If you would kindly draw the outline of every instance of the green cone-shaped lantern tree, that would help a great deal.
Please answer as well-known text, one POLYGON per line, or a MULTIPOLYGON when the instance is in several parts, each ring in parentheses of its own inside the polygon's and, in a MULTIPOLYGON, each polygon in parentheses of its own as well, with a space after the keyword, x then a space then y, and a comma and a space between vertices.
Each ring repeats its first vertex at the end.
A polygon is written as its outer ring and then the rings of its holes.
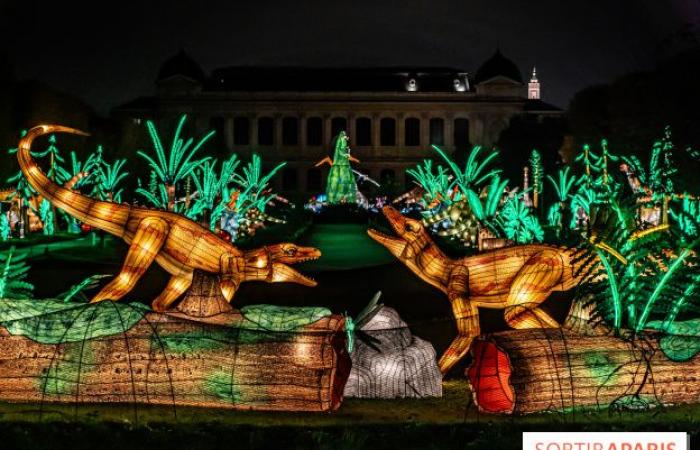
POLYGON ((329 204, 348 203, 356 203, 357 195, 357 187, 354 175, 350 165, 350 161, 355 159, 351 157, 348 145, 348 136, 342 130, 336 140, 334 153, 329 174, 327 180, 326 192, 329 204))

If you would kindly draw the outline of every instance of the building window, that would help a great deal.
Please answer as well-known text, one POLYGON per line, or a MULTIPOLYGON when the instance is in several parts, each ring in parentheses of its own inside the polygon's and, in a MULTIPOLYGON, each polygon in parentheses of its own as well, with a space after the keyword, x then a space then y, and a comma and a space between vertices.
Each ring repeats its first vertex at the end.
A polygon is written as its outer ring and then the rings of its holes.
POLYGON ((282 123, 282 144, 287 146, 292 145, 298 145, 298 119, 295 117, 284 117, 282 123))
POLYGON ((322 188, 322 175, 320 169, 309 169, 307 172, 307 191, 314 192, 319 192, 322 188))
POLYGON ((420 146, 420 120, 416 118, 407 118, 405 121, 405 128, 404 132, 405 144, 407 146, 420 146))
POLYGON ((444 145, 444 120, 441 118, 432 118, 429 123, 430 133, 430 144, 437 145, 439 146, 444 145))
POLYGON ((469 147, 469 123, 468 119, 463 118, 459 118, 454 120, 454 144, 456 148, 460 149, 464 149, 469 147))
POLYGON ((323 125, 322 119, 319 117, 311 117, 307 119, 306 126, 306 144, 312 146, 318 146, 322 145, 323 125))
POLYGON ((334 117, 331 121, 331 138, 334 139, 339 135, 341 131, 347 131, 347 119, 343 117, 334 117))
POLYGON ((258 144, 262 146, 269 146, 274 144, 274 119, 270 117, 260 117, 258 120, 258 144))
POLYGON ((394 146, 396 143, 396 123, 395 119, 391 118, 382 118, 380 121, 380 146, 394 146))
POLYGON ((285 168, 282 174, 282 190, 287 191, 293 191, 297 190, 298 186, 297 169, 295 168, 285 168))
POLYGON ((233 122, 234 132, 234 145, 249 145, 250 141, 250 120, 246 117, 236 117, 233 122))
POLYGON ((372 122, 370 118, 362 117, 356 120, 356 127, 354 139, 357 146, 372 146, 372 122))

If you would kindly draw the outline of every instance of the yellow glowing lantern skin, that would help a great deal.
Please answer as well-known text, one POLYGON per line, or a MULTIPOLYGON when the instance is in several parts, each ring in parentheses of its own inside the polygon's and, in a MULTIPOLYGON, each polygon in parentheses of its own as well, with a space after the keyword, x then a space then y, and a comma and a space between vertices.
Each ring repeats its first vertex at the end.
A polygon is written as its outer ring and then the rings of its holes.
POLYGON ((382 210, 398 237, 385 235, 375 230, 368 230, 370 236, 385 247, 404 264, 423 280, 447 294, 459 333, 439 360, 440 371, 444 374, 465 356, 474 338, 480 334, 478 308, 504 309, 505 321, 514 329, 539 328, 556 328, 560 325, 546 312, 540 306, 552 292, 568 290, 577 285, 580 280, 576 275, 571 261, 574 255, 570 250, 542 245, 525 245, 503 248, 473 256, 459 259, 448 258, 433 242, 420 221, 405 217, 392 207, 387 206, 382 210))
POLYGON ((154 261, 171 275, 166 287, 151 304, 156 311, 164 311, 191 286, 194 270, 198 270, 219 275, 222 294, 230 302, 241 282, 255 280, 271 282, 292 282, 315 287, 316 282, 286 265, 319 258, 321 252, 315 248, 301 247, 288 243, 276 244, 253 250, 242 251, 193 221, 175 213, 96 200, 60 186, 48 179, 30 155, 30 147, 36 137, 51 133, 62 132, 80 135, 87 135, 82 131, 58 125, 42 125, 31 129, 19 143, 18 158, 21 169, 30 185, 41 195, 54 205, 80 221, 123 239, 130 246, 120 273, 95 296, 91 301, 118 300, 130 291, 141 276, 154 261))

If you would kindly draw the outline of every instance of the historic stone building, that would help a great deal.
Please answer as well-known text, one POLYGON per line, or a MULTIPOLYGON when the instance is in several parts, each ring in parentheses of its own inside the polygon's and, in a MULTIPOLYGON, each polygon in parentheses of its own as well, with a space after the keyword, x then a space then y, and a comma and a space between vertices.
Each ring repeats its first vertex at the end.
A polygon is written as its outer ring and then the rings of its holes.
POLYGON ((267 165, 289 161, 276 186, 284 191, 317 192, 321 190, 326 168, 314 168, 314 164, 332 151, 331 140, 343 129, 349 134, 353 155, 362 161, 356 168, 378 180, 393 180, 400 185, 406 184, 405 171, 433 153, 429 145, 436 144, 451 152, 474 145, 493 145, 514 116, 544 117, 561 115, 561 110, 540 100, 540 85, 534 74, 527 87, 517 66, 498 51, 472 74, 464 70, 445 68, 370 68, 230 67, 215 69, 208 76, 185 52, 181 51, 162 65, 157 78, 154 96, 139 98, 115 108, 112 115, 123 123, 124 146, 144 145, 143 119, 153 119, 164 125, 170 123, 183 113, 189 113, 197 133, 216 128, 221 157, 235 150, 244 158, 255 152, 260 153, 267 165))

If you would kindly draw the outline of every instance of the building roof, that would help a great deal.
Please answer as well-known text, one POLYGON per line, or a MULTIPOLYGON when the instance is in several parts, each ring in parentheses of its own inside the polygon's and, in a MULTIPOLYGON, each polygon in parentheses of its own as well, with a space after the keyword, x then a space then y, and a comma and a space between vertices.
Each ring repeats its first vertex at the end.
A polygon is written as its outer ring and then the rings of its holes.
POLYGON ((297 67, 293 66, 281 67, 259 67, 236 66, 216 69, 212 72, 207 88, 213 90, 246 91, 343 92, 387 92, 396 91, 403 92, 412 90, 411 79, 415 82, 415 90, 421 92, 444 92, 467 91, 469 82, 467 72, 461 69, 436 67, 395 67, 359 68, 297 67))
POLYGON ((520 71, 515 63, 507 57, 503 56, 499 49, 497 49, 494 55, 485 62, 477 71, 474 77, 474 83, 477 84, 499 76, 508 78, 519 83, 523 82, 522 76, 520 71))
POLYGON ((164 62, 160 68, 157 78, 157 81, 162 81, 177 76, 185 77, 203 84, 206 79, 205 73, 199 65, 181 48, 178 53, 164 62))

